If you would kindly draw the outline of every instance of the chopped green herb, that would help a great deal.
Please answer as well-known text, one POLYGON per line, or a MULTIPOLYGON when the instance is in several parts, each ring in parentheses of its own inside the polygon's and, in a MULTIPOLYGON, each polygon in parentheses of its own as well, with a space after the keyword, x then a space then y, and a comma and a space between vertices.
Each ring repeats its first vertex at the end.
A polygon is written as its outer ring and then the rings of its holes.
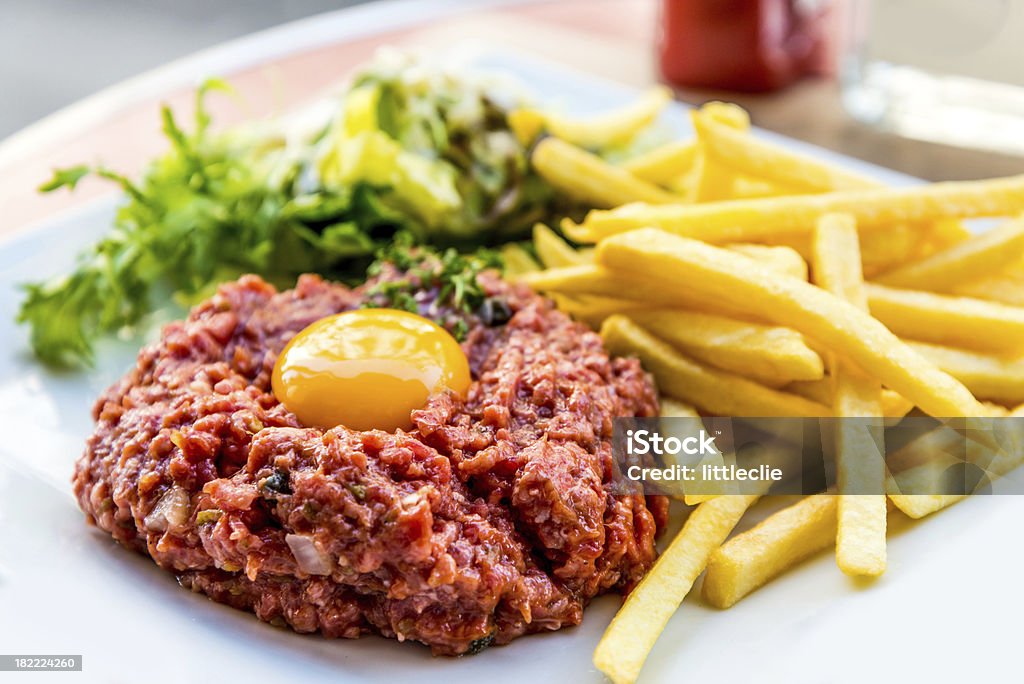
POLYGON ((471 644, 467 652, 468 655, 476 655, 493 645, 495 639, 493 635, 474 640, 471 644))
POLYGON ((378 258, 367 271, 370 276, 382 275, 386 264, 393 266, 400 274, 397 279, 383 279, 368 288, 364 306, 395 308, 427 316, 449 330, 457 340, 462 341, 470 328, 466 318, 477 314, 486 297, 477 277, 486 269, 501 268, 501 259, 493 250, 482 248, 471 254, 464 254, 451 247, 442 251, 414 245, 412 236, 400 233, 392 244, 378 252, 378 258), (422 303, 416 295, 428 297, 422 303))
POLYGON ((301 512, 304 518, 310 522, 314 521, 321 508, 318 502, 312 501, 307 501, 302 505, 301 512))
POLYGON ((345 486, 351 494, 359 501, 364 501, 366 497, 366 493, 367 491, 365 486, 360 484, 349 484, 345 486))
POLYGON ((196 516, 196 524, 200 525, 217 522, 223 515, 223 511, 216 509, 210 509, 199 511, 196 516))
POLYGON ((289 472, 278 469, 260 483, 259 487, 260 491, 286 495, 292 493, 289 478, 289 472))

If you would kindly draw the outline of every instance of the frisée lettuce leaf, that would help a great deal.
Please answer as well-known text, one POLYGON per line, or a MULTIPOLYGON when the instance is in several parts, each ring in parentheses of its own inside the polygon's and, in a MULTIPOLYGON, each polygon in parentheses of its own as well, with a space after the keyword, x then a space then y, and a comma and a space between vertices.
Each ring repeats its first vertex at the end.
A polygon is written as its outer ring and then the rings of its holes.
POLYGON ((85 176, 97 176, 117 184, 125 195, 110 232, 82 254, 72 272, 27 285, 17 320, 30 326, 30 347, 41 360, 53 365, 78 366, 91 363, 96 338, 139 324, 153 308, 157 293, 170 292, 185 305, 208 295, 220 282, 253 272, 280 286, 290 286, 300 273, 311 272, 350 282, 361 281, 374 254, 402 231, 416 241, 470 252, 524 236, 536 220, 565 212, 570 205, 530 170, 527 150, 510 131, 505 108, 480 84, 422 65, 404 54, 376 62, 355 79, 332 122, 299 138, 271 125, 249 125, 213 132, 205 98, 212 92, 230 89, 223 81, 210 80, 197 91, 193 121, 186 127, 168 106, 160 113, 169 148, 136 180, 99 165, 59 169, 39 190, 73 189, 85 176))

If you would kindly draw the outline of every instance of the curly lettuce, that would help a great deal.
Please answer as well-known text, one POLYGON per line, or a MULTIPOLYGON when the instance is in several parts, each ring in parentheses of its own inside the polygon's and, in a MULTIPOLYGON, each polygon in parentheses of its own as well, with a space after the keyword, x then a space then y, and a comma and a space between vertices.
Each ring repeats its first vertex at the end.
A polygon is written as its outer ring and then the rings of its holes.
POLYGON ((509 130, 508 113, 483 86, 419 64, 404 56, 380 61, 354 80, 335 120, 323 129, 297 140, 271 127, 242 127, 214 133, 205 101, 211 91, 228 89, 222 81, 210 81, 197 91, 194 120, 184 128, 170 108, 162 108, 163 132, 170 146, 136 181, 104 167, 79 166, 60 170, 40 190, 72 189, 86 176, 95 175, 118 184, 125 195, 110 233, 82 254, 72 272, 27 286, 17 320, 30 326, 30 344, 35 354, 50 365, 77 366, 91 363, 96 338, 141 323, 154 306, 155 293, 168 291, 185 304, 208 294, 216 284, 250 271, 284 286, 306 271, 348 281, 362 280, 373 255, 401 231, 408 231, 417 242, 474 250, 524 236, 535 221, 564 211, 564 201, 529 168, 528 151, 509 130))

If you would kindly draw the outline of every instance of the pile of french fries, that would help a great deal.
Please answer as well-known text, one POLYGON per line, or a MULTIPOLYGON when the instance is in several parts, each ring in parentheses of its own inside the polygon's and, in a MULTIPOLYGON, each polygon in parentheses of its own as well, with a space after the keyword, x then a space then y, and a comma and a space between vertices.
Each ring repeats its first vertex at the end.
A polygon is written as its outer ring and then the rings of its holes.
MULTIPOLYGON (((536 143, 531 160, 537 171, 562 191, 596 207, 581 223, 535 227, 532 255, 517 247, 505 251, 509 271, 553 298, 562 309, 600 331, 611 353, 637 356, 658 383, 664 416, 816 416, 900 418, 915 408, 934 417, 1024 416, 1024 177, 891 188, 752 136, 747 112, 733 105, 713 102, 691 112, 695 135, 612 164, 592 151, 610 142, 626 140, 652 123, 669 98, 660 88, 626 109, 583 122, 527 110, 517 113, 517 134, 536 143), (961 221, 985 216, 1009 219, 989 231, 974 236, 961 221)), ((881 454, 858 435, 839 432, 836 455, 838 491, 853 478, 889 495, 818 493, 774 513, 749 530, 729 537, 758 496, 687 494, 689 518, 644 580, 630 593, 594 653, 594 664, 615 682, 633 682, 663 628, 703 572, 703 600, 725 609, 808 557, 834 546, 838 567, 851 576, 876 577, 885 571, 887 514, 923 517, 964 498, 958 495, 900 494, 881 454)), ((990 467, 1001 474, 1019 465, 1020 453, 1002 454, 990 467)))

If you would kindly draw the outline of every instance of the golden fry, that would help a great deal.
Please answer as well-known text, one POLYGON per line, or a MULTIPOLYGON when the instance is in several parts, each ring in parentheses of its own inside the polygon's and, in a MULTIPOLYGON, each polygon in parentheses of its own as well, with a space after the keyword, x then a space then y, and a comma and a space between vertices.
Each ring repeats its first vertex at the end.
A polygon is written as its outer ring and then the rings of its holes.
POLYGON ((804 381, 796 381, 785 386, 784 391, 790 392, 827 406, 831 407, 834 401, 835 385, 833 377, 827 375, 820 380, 804 381))
POLYGON ((645 277, 611 272, 595 264, 580 265, 527 273, 521 279, 535 290, 553 295, 558 294, 571 295, 580 302, 578 310, 580 319, 589 322, 602 320, 615 311, 609 311, 610 300, 630 301, 619 313, 655 307, 670 308, 674 307, 728 316, 742 320, 757 318, 740 312, 736 308, 682 290, 667 288, 661 283, 645 277))
POLYGON ((733 181, 731 195, 726 199, 749 199, 798 194, 803 194, 802 192, 789 186, 785 186, 758 179, 741 176, 736 176, 733 181))
POLYGON ((745 243, 727 245, 727 248, 747 256, 760 263, 775 270, 806 281, 808 277, 808 265, 802 256, 793 248, 786 246, 765 245, 745 243))
POLYGON ((634 274, 642 273, 668 290, 705 298, 797 330, 847 357, 861 368, 929 414, 937 417, 985 415, 985 409, 963 385, 914 352, 874 318, 852 305, 810 284, 777 274, 745 257, 723 249, 654 229, 641 229, 606 239, 598 246, 597 263, 611 270, 634 274))
MULTIPOLYGON (((704 150, 702 142, 698 139, 698 153, 693 170, 693 186, 692 197, 695 202, 706 202, 726 199, 731 196, 736 175, 704 150)), ((750 125, 749 116, 745 110, 733 104, 718 102, 710 102, 701 107, 700 112, 709 119, 716 121, 724 127, 739 131, 747 131, 750 125)))
POLYGON ((714 552, 709 560, 703 584, 702 595, 709 604, 721 609, 729 608, 744 597, 807 558, 834 545, 836 537, 837 497, 831 494, 820 494, 807 497, 773 514, 754 527, 733 537, 714 552))
POLYGON ((565 241, 547 226, 541 223, 536 223, 533 229, 533 241, 536 252, 546 268, 577 265, 586 263, 585 259, 565 241))
MULTIPOLYGON (((701 492, 700 489, 721 489, 720 483, 707 483, 697 480, 686 484, 683 500, 686 505, 693 506, 715 497, 721 492, 701 492)), ((663 397, 659 400, 661 405, 660 418, 682 418, 699 419, 700 415, 694 408, 684 403, 669 397, 663 397)), ((712 466, 724 465, 725 463, 721 453, 715 452, 704 456, 700 464, 706 463, 712 466)), ((671 427, 664 427, 666 434, 671 434, 671 427)), ((703 472, 699 468, 697 472, 703 472)))
POLYGON ((559 309, 569 314, 575 319, 585 323, 594 330, 599 329, 604 320, 613 315, 618 314, 631 315, 636 312, 654 308, 657 306, 634 300, 586 294, 560 294, 554 291, 551 295, 557 303, 559 309))
POLYGON ((518 109, 510 112, 508 116, 508 123, 513 133, 522 145, 526 146, 531 145, 543 132, 545 125, 544 117, 539 111, 532 109, 518 109))
MULTIPOLYGON (((899 223, 867 231, 860 231, 861 259, 864 276, 869 279, 879 274, 918 260, 928 255, 938 225, 943 222, 929 225, 899 223)), ((807 260, 811 255, 811 234, 786 234, 766 236, 762 241, 766 244, 788 246, 807 260)))
POLYGON ((923 244, 928 231, 924 226, 901 223, 864 233, 861 238, 861 260, 865 277, 871 277, 875 274, 896 268, 920 258, 923 244))
POLYGON ((580 147, 595 149, 626 143, 645 128, 652 124, 672 98, 672 92, 667 87, 659 86, 650 89, 639 98, 629 104, 617 109, 586 118, 568 116, 552 113, 542 113, 546 129, 554 136, 580 147))
POLYGON ((622 164, 622 168, 641 180, 661 186, 667 186, 681 176, 691 171, 697 155, 697 145, 695 140, 685 140, 666 144, 645 153, 632 158, 622 164))
POLYGON ((996 302, 1012 306, 1024 307, 1024 259, 1012 264, 1002 271, 986 277, 965 283, 959 283, 952 288, 951 294, 996 302))
POLYGON ((960 381, 978 397, 997 401, 1012 405, 1024 403, 1024 355, 999 355, 914 342, 907 342, 913 349, 960 381))
MULTIPOLYGON (((823 379, 810 381, 796 381, 785 386, 783 390, 803 397, 827 406, 833 406, 835 391, 834 378, 827 375, 823 379)), ((912 403, 894 391, 887 389, 883 389, 881 395, 881 403, 883 416, 887 419, 897 420, 907 415, 914 408, 912 403)))
POLYGON ((516 244, 509 244, 501 249, 500 254, 504 264, 504 275, 512 279, 518 279, 528 274, 540 272, 542 267, 520 246, 516 244))
POLYGON ((931 229, 930 241, 935 245, 936 251, 948 248, 972 238, 974 234, 964 225, 962 221, 955 219, 940 219, 933 223, 931 229))
POLYGON ((686 418, 700 418, 699 414, 693 407, 678 400, 667 397, 660 400, 660 409, 659 416, 663 418, 675 418, 679 417, 686 418))
POLYGON ((898 419, 907 415, 913 408, 913 403, 891 390, 883 389, 881 396, 882 415, 886 418, 898 419))
POLYGON ((830 415, 829 408, 800 397, 775 390, 737 375, 709 367, 685 356, 649 333, 623 315, 613 315, 602 324, 601 332, 605 345, 612 354, 637 356, 647 370, 654 375, 661 392, 691 404, 701 410, 714 415, 769 417, 814 417, 830 415))
POLYGON ((714 243, 735 242, 757 242, 774 235, 809 234, 820 217, 827 213, 847 213, 852 215, 861 231, 899 223, 922 224, 949 217, 962 218, 1015 215, 1024 209, 1024 175, 990 180, 951 182, 905 188, 873 189, 696 204, 666 204, 662 206, 641 203, 625 205, 609 211, 594 210, 588 215, 579 232, 591 241, 639 228, 654 226, 674 234, 714 243))
POLYGON ((880 187, 880 182, 831 166, 752 136, 745 132, 723 124, 699 110, 691 111, 692 122, 703 150, 717 162, 731 168, 736 173, 755 177, 805 192, 822 192, 880 187))
POLYGON ((712 552, 722 544, 757 496, 730 495, 717 497, 699 505, 687 519, 681 531, 643 579, 628 596, 604 634, 594 653, 593 664, 616 684, 623 684, 635 682, 648 655, 669 620, 689 592, 695 580, 704 569, 712 552))
MULTIPOLYGON (((837 564, 844 573, 856 576, 878 576, 884 572, 886 565, 886 515, 884 447, 880 446, 882 424, 879 419, 876 429, 860 422, 840 421, 836 429, 836 457, 838 501, 836 552, 837 564)), ((866 312, 867 298, 861 273, 860 254, 856 225, 850 215, 826 214, 815 228, 813 268, 815 281, 820 287, 866 312)), ((830 363, 835 379, 835 396, 833 407, 838 418, 882 418, 881 384, 840 358, 830 363)))
POLYGON ((749 378, 771 387, 777 387, 796 380, 815 380, 824 377, 824 366, 821 357, 807 346, 802 336, 792 329, 744 322, 716 315, 675 309, 632 310, 628 315, 635 323, 699 361, 749 378))
POLYGON ((531 156, 531 162, 536 171, 556 188, 577 199, 597 207, 613 207, 632 202, 664 203, 679 202, 679 197, 665 191, 654 185, 633 176, 623 169, 609 164, 596 155, 557 138, 548 137, 540 141, 535 147, 531 156))
POLYGON ((1024 349, 1024 309, 976 299, 943 295, 913 290, 903 290, 869 283, 868 292, 870 310, 874 316, 896 334, 902 337, 919 341, 978 350, 1011 351, 1024 349))
POLYGON ((703 302, 698 298, 666 289, 660 283, 640 277, 620 277, 595 264, 566 267, 532 273, 524 279, 533 289, 543 292, 582 295, 598 295, 607 298, 632 300, 648 306, 708 306, 709 302, 703 302))
MULTIPOLYGON (((923 464, 887 479, 887 491, 894 506, 911 518, 918 519, 939 511, 966 498, 966 494, 940 493, 924 494, 918 493, 904 494, 901 490, 914 492, 925 491, 930 487, 941 489, 942 474, 948 466, 960 464, 959 459, 952 459, 947 463, 937 457, 944 450, 935 448, 926 448, 923 464)), ((1016 448, 1002 449, 994 453, 985 444, 969 440, 967 461, 981 464, 990 479, 996 479, 1019 467, 1024 459, 1024 451, 1019 444, 1016 448)), ((952 437, 958 445, 963 438, 958 434, 952 437)), ((1016 409, 1010 416, 1021 415, 1016 409)))
POLYGON ((1005 224, 971 239, 935 253, 923 260, 900 267, 881 275, 875 281, 888 286, 938 292, 951 291, 957 284, 986 277, 1019 259, 1024 252, 1024 217, 1004 223, 1005 224))

